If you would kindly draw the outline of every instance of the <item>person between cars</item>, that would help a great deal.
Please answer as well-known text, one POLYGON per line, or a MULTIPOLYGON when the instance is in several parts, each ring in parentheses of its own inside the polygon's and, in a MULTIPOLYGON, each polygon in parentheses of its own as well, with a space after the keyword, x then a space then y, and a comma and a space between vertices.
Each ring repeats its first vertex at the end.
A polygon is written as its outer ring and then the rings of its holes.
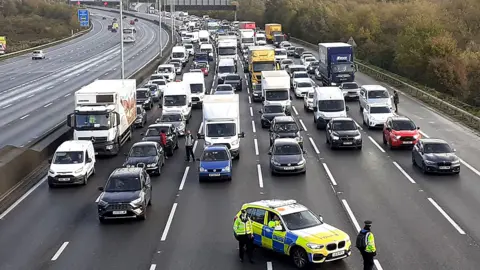
POLYGON ((240 217, 235 219, 233 227, 236 236, 239 243, 239 253, 240 261, 243 262, 244 254, 246 248, 247 255, 251 263, 254 263, 253 258, 253 230, 252 223, 251 219, 247 215, 246 210, 242 210, 240 217))
POLYGON ((393 101, 394 101, 395 109, 395 113, 398 113, 398 109, 399 97, 397 90, 394 90, 393 101))
POLYGON ((190 162, 190 156, 192 159, 192 161, 195 161, 194 153, 193 151, 194 139, 190 131, 191 130, 187 130, 185 137, 185 142, 186 160, 188 162, 190 162))

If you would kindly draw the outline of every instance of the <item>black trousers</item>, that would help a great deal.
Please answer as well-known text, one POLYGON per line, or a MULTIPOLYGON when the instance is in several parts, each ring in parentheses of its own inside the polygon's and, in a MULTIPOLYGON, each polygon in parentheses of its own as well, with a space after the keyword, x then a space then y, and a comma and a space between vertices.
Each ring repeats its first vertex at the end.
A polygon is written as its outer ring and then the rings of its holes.
POLYGON ((398 103, 394 103, 395 107, 395 112, 398 112, 398 103))
POLYGON ((186 153, 186 160, 188 161, 190 160, 190 156, 194 162, 195 159, 193 150, 193 146, 187 146, 185 147, 186 153))
POLYGON ((364 252, 361 252, 362 257, 364 262, 364 270, 373 270, 374 264, 374 254, 363 251, 364 252))
POLYGON ((244 252, 246 248, 247 257, 248 255, 249 260, 253 260, 253 238, 249 238, 251 237, 248 235, 240 235, 238 236, 239 246, 239 256, 243 261, 244 256, 244 252))

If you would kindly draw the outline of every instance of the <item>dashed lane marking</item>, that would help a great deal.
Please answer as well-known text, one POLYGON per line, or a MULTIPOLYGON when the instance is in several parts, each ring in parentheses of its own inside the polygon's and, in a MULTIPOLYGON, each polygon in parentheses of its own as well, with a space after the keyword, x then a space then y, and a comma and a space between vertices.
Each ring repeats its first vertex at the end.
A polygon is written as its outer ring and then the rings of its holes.
POLYGON ((393 163, 397 168, 410 182, 414 184, 416 183, 405 171, 398 163, 394 161, 393 163))
POLYGON ((456 222, 440 207, 432 198, 428 198, 428 199, 433 206, 444 216, 459 233, 463 235, 466 234, 456 222))
POLYGON ((309 140, 313 147, 317 155, 321 153, 320 152, 315 143, 312 137, 309 137, 309 140))
POLYGON ((385 151, 374 139, 370 136, 368 136, 369 140, 383 153, 385 153, 385 151))
POLYGON ((161 241, 165 241, 167 238, 168 233, 172 222, 173 220, 174 215, 178 204, 176 203, 173 204, 173 205, 167 221, 165 228, 161 237, 161 241))
POLYGON ((255 153, 258 157, 259 153, 258 146, 258 142, 256 138, 255 137, 254 142, 255 153))
POLYGON ((292 108, 295 114, 298 116, 299 114, 295 107, 296 106, 292 106, 292 108))
POLYGON ((262 173, 261 166, 260 164, 257 164, 257 168, 258 178, 260 188, 261 188, 265 187, 263 185, 263 177, 262 173))
POLYGON ((304 124, 303 120, 301 119, 299 119, 299 121, 303 129, 303 130, 307 132, 308 131, 305 125, 304 124))
POLYGON ((69 242, 64 242, 57 251, 52 258, 51 261, 55 261, 59 258, 62 253, 66 248, 68 246, 69 242))
POLYGON ((256 129, 254 120, 252 120, 252 125, 253 133, 256 133, 256 129))
POLYGON ((183 190, 187 176, 188 176, 189 168, 191 167, 187 166, 182 177, 181 183, 179 187, 180 192, 182 190, 183 190))
POLYGON ((334 178, 326 163, 322 163, 323 166, 333 186, 337 186, 337 183, 334 178))
POLYGON ((250 114, 252 118, 253 116, 253 111, 252 107, 248 108, 250 109, 250 114))

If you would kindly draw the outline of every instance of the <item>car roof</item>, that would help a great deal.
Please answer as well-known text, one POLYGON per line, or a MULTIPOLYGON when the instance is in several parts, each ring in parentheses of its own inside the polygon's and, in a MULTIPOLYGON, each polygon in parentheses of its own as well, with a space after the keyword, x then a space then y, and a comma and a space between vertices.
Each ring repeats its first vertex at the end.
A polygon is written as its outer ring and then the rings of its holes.
POLYGON ((208 146, 204 148, 204 152, 208 150, 221 150, 228 151, 228 148, 224 145, 210 145, 212 146, 208 146))
POLYGON ((244 206, 249 205, 260 207, 264 208, 271 209, 278 213, 282 216, 289 214, 303 211, 308 210, 308 208, 296 202, 296 200, 285 200, 274 199, 270 200, 265 200, 257 201, 245 204, 244 206))
POLYGON ((405 116, 394 116, 390 118, 394 121, 396 120, 407 121, 411 121, 413 122, 411 119, 405 116))
POLYGON ((387 91, 388 90, 384 87, 380 85, 362 85, 362 88, 366 90, 366 91, 379 90, 383 90, 387 91))
POLYGON ((158 66, 159 68, 162 67, 174 67, 174 65, 172 64, 162 64, 158 66))
POLYGON ((282 59, 281 62, 295 62, 291 59, 282 59))
POLYGON ((278 116, 274 118, 275 122, 294 122, 296 123, 294 118, 291 116, 278 116))
MULTIPOLYGON (((308 82, 312 84, 313 87, 313 81, 309 78, 298 78, 300 79, 296 79, 297 84, 298 83, 303 82, 308 82)), ((297 73, 296 71, 295 73, 297 73)))
POLYGON ((296 68, 306 68, 302 65, 298 64, 293 64, 295 65, 291 65, 290 64, 289 69, 296 68))
POLYGON ((118 168, 114 170, 111 174, 109 178, 115 176, 125 176, 138 177, 139 175, 144 169, 139 167, 132 167, 130 168, 118 168))
POLYGON ((142 87, 143 88, 137 88, 136 91, 150 91, 150 89, 142 87))
POLYGON ((278 145, 278 144, 282 145, 286 145, 293 144, 298 145, 298 143, 296 139, 294 138, 277 138, 276 140, 275 138, 274 145, 278 145))
POLYGON ((390 108, 391 107, 387 104, 367 104, 367 106, 372 107, 386 107, 390 108))
POLYGON ((182 114, 182 110, 181 109, 171 108, 173 109, 164 110, 162 113, 162 115, 171 115, 182 114))
POLYGON ((163 127, 168 127, 166 126, 170 127, 174 125, 173 124, 164 122, 160 123, 157 123, 149 125, 148 128, 163 127))
POLYGON ((137 142, 130 147, 132 148, 136 146, 152 145, 154 146, 158 144, 157 142, 145 141, 139 141, 141 142, 137 142))
POLYGON ((348 117, 335 117, 337 118, 332 118, 331 121, 354 121, 352 118, 348 117))
POLYGON ((308 74, 307 71, 295 71, 294 74, 308 74))
POLYGON ((431 138, 423 138, 419 140, 423 143, 435 143, 450 144, 445 141, 446 140, 441 139, 431 138))
POLYGON ((89 140, 70 140, 63 142, 57 149, 56 151, 65 152, 73 151, 84 150, 88 148, 88 146, 92 144, 93 143, 89 140))
POLYGON ((232 87, 232 85, 228 84, 221 84, 217 85, 217 88, 221 86, 225 86, 232 87))

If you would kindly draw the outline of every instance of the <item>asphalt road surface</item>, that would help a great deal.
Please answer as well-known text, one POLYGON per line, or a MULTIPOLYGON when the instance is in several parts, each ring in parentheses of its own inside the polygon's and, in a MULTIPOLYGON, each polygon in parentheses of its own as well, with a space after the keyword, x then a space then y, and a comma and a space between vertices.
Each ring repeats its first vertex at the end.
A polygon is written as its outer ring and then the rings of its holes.
MULTIPOLYGON (((74 106, 74 92, 82 87, 97 79, 117 79, 121 77, 120 44, 120 32, 112 33, 106 29, 114 17, 119 18, 118 14, 101 11, 93 10, 92 22, 93 28, 89 33, 70 41, 44 50, 47 59, 41 60, 32 60, 30 55, 16 57, 0 62, 0 116, 0 147, 7 145, 22 146, 40 136, 64 120, 69 113, 73 112, 74 106)), ((159 51, 158 25, 139 19, 135 26, 137 30, 135 43, 124 45, 125 67, 125 76, 127 77, 151 60, 159 51)), ((163 40, 163 47, 168 41, 168 34, 162 30, 163 40)), ((131 18, 127 18, 124 22, 128 24, 131 18)))
MULTIPOLYGON (((401 96, 400 113, 411 117, 428 136, 445 138, 454 144, 464 162, 460 176, 424 176, 411 166, 409 150, 391 151, 383 148, 380 131, 363 129, 363 151, 333 151, 326 147, 324 131, 315 129, 311 113, 304 112, 302 100, 294 100, 294 115, 305 129, 304 136, 308 170, 303 176, 272 177, 268 170, 268 133, 260 127, 260 104, 250 102, 248 85, 244 85, 240 96, 241 126, 246 135, 241 142, 241 159, 234 162, 232 182, 198 183, 197 163, 184 162, 183 141, 174 156, 168 160, 161 176, 153 178, 153 201, 146 222, 126 221, 100 225, 96 213, 97 187, 103 185, 111 172, 122 165, 124 156, 97 160, 97 173, 86 186, 50 190, 43 179, 19 204, 0 215, 0 269, 52 269, 57 270, 126 269, 210 270, 215 269, 295 269, 287 258, 261 250, 255 250, 256 264, 240 263, 237 256, 237 244, 232 234, 233 217, 243 203, 261 199, 295 199, 324 217, 325 222, 344 230, 354 239, 359 225, 366 219, 372 219, 378 252, 376 264, 378 269, 477 269, 480 262, 478 214, 479 205, 479 176, 475 168, 480 168, 475 158, 478 137, 405 96, 401 96)), ((326 264, 322 269, 363 269, 360 254, 355 249, 353 255, 344 261, 326 264)), ((196 109, 188 127, 195 134, 201 126, 201 110, 196 109)), ((352 101, 349 113, 356 121, 361 123, 358 105, 352 101)), ((126 153, 133 142, 140 140, 141 130, 137 130, 132 141, 123 148, 126 153)), ((358 83, 379 83, 359 73, 358 83)), ((161 114, 158 108, 149 113, 149 124, 161 114)), ((200 155, 203 145, 199 140, 195 147, 195 155, 200 155)), ((216 78, 211 73, 206 82, 209 87, 216 78)))

